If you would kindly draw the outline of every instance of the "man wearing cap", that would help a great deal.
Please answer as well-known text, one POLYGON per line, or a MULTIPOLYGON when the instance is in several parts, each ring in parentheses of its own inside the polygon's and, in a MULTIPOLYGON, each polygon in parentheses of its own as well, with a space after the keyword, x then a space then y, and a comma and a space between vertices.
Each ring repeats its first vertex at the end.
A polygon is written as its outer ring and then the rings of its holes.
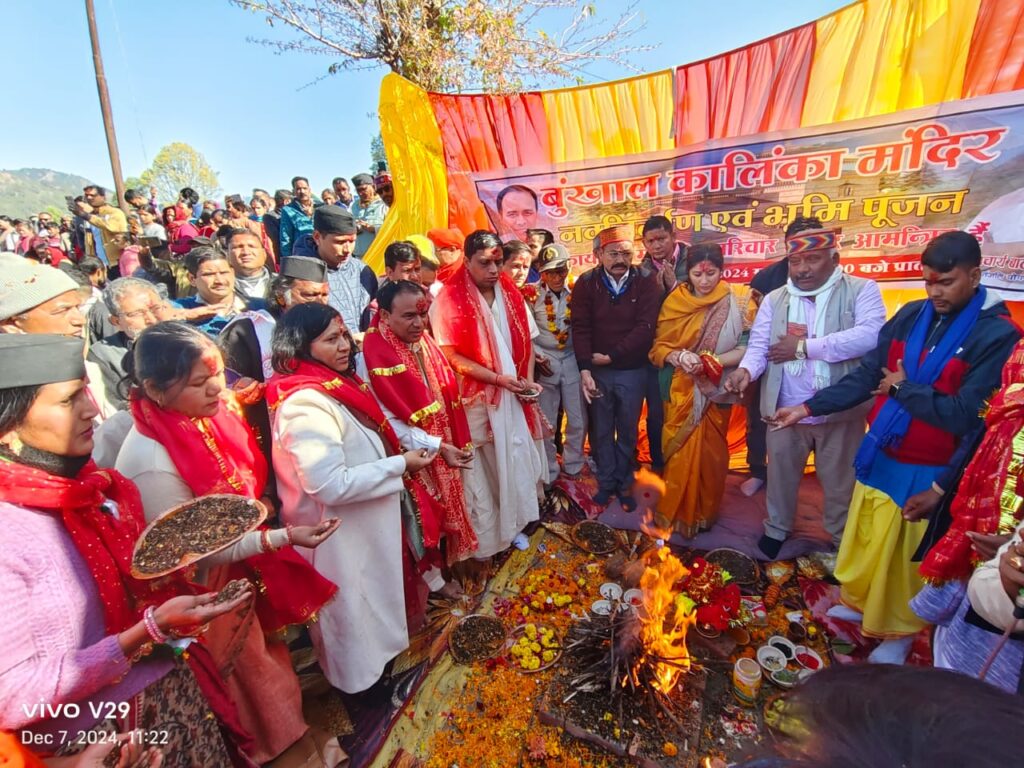
MULTIPOLYGON (((760 304, 743 360, 725 381, 726 390, 742 394, 751 381, 761 379, 760 414, 771 421, 779 407, 798 406, 857 368, 861 357, 875 347, 886 313, 877 283, 847 275, 839 266, 836 231, 813 228, 798 231, 787 239, 789 278, 786 285, 769 293, 760 304)), ((864 432, 868 402, 829 416, 806 417, 792 429, 770 430, 767 435, 768 464, 767 517, 759 548, 770 559, 775 559, 793 529, 800 483, 809 454, 814 451, 816 468, 824 489, 823 523, 835 546, 840 545, 855 481, 853 460, 864 432)))
POLYGON ((571 304, 571 326, 575 356, 580 369, 584 399, 589 403, 592 428, 592 451, 596 460, 599 489, 593 500, 604 507, 615 494, 626 512, 637 507, 631 493, 639 419, 645 394, 648 356, 653 341, 660 304, 660 290, 653 276, 642 272, 632 264, 634 256, 634 228, 623 225, 605 229, 599 235, 599 265, 581 276, 573 289, 571 304))
MULTIPOLYGON (((543 356, 543 363, 537 362, 538 379, 543 387, 540 397, 540 407, 547 421, 558 431, 561 426, 558 419, 559 408, 566 414, 566 434, 562 444, 563 463, 562 471, 571 478, 580 472, 585 461, 583 449, 586 432, 586 419, 582 395, 580 373, 576 360, 571 335, 570 290, 567 284, 569 268, 569 253, 562 244, 550 244, 541 248, 538 260, 541 283, 536 300, 530 305, 539 334, 534 340, 538 357, 543 356)), ((554 483, 560 473, 553 436, 545 439, 549 484, 554 483)))
POLYGON ((482 230, 472 233, 465 242, 466 262, 444 286, 429 311, 435 339, 460 377, 462 399, 476 452, 472 467, 464 473, 467 503, 479 543, 476 557, 484 560, 514 544, 523 550, 529 546, 522 529, 539 518, 538 493, 547 475, 543 444, 543 417, 537 405, 537 388, 533 385, 535 361, 528 310, 519 291, 501 268, 503 255, 500 242, 494 233, 482 230))
POLYGON ((223 355, 228 382, 236 394, 246 420, 253 430, 271 473, 269 489, 276 494, 271 451, 272 437, 269 413, 266 402, 262 396, 262 386, 273 374, 271 362, 273 333, 278 317, 293 306, 306 303, 327 303, 326 265, 318 258, 292 256, 283 260, 280 274, 274 279, 271 290, 271 300, 269 308, 243 312, 231 320, 217 338, 217 344, 223 355))
POLYGON ((419 252, 421 258, 420 283, 432 296, 441 289, 439 284, 435 291, 434 287, 437 282, 437 272, 439 267, 433 242, 424 235, 415 234, 407 236, 407 241, 413 244, 419 252))
POLYGON ((280 210, 279 245, 278 256, 282 258, 292 255, 296 243, 305 235, 310 234, 313 230, 312 218, 316 205, 308 180, 304 177, 297 176, 292 179, 292 188, 294 199, 280 210))
POLYGON ((374 177, 374 181, 375 191, 387 208, 392 207, 394 200, 394 192, 392 178, 390 174, 385 171, 378 174, 374 177))
POLYGON ((41 266, 22 259, 20 263, 5 259, 0 272, 0 333, 50 334, 83 337, 87 320, 81 311, 82 297, 77 283, 62 270, 41 266))
POLYGON ((273 200, 273 206, 269 207, 262 220, 265 232, 270 240, 278 261, 285 256, 281 253, 280 236, 281 211, 293 200, 290 190, 281 189, 276 191, 273 200))
POLYGON ((358 174, 351 180, 358 196, 351 204, 350 209, 355 222, 357 237, 355 243, 354 255, 358 258, 362 258, 373 242, 377 233, 382 225, 388 208, 382 199, 377 195, 373 177, 368 174, 358 174))
POLYGON ((376 293, 378 286, 377 277, 365 263, 352 255, 356 239, 356 223, 352 213, 337 206, 320 206, 313 216, 313 232, 311 236, 307 235, 296 247, 296 255, 318 257, 326 264, 329 289, 329 304, 341 314, 347 328, 352 332, 365 331, 369 320, 367 310, 376 293))

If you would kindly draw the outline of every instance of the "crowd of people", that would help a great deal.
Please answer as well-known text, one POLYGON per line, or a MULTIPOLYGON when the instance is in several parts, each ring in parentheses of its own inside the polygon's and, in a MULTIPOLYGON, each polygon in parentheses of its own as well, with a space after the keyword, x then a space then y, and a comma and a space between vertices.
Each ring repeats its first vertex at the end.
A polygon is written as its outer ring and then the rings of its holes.
MULTIPOLYGON (((724 256, 716 243, 685 244, 667 217, 603 229, 592 243, 596 266, 575 278, 567 249, 525 215, 521 240, 439 227, 386 245, 380 277, 362 259, 380 230, 393 195, 390 177, 361 174, 314 195, 308 179, 295 176, 289 189, 203 202, 189 187, 161 208, 154 191, 129 191, 129 216, 99 186, 86 187, 65 219, 0 220, 0 542, 0 587, 9 616, 0 636, 0 728, 25 734, 53 766, 100 748, 94 737, 60 741, 56 734, 112 734, 127 727, 102 702, 132 702, 131 726, 166 739, 124 751, 123 765, 249 765, 270 763, 310 735, 282 629, 306 624, 326 680, 348 695, 371 690, 423 621, 428 593, 457 597, 511 547, 525 548, 546 492, 561 478, 597 477, 593 504, 637 512, 633 489, 644 409, 651 466, 666 486, 648 525, 685 541, 717 524, 725 492, 731 407, 748 406, 748 495, 767 493, 761 556, 776 560, 793 531, 799 488, 811 453, 824 493, 822 520, 836 554, 842 602, 831 612, 881 640, 871 660, 902 664, 915 634, 935 623, 935 663, 1018 691, 1024 642, 1001 637, 1015 627, 1015 600, 1024 587, 1020 476, 1024 453, 1021 333, 998 297, 981 286, 980 249, 973 235, 951 230, 931 240, 920 257, 927 299, 908 303, 888 320, 878 285, 843 271, 837 233, 814 218, 796 219, 785 230, 786 255, 745 286, 723 281, 724 256), (149 582, 132 575, 131 550, 145 525, 177 506, 214 493, 258 499, 273 521, 182 573, 149 582), (213 596, 235 578, 251 584, 225 602, 213 596)), ((334 767, 344 756, 330 737, 316 740, 323 764, 334 767)))

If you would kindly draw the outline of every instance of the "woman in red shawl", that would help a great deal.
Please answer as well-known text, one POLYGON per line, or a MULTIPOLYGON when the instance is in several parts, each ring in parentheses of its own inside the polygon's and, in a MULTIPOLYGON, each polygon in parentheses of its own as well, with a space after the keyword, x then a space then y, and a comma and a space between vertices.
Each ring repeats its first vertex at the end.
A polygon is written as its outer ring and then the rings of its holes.
POLYGON ((398 439, 365 382, 356 375, 352 361, 353 343, 338 311, 329 306, 312 303, 295 306, 278 319, 273 341, 273 364, 276 374, 267 385, 267 401, 273 412, 273 457, 284 522, 311 525, 340 518, 344 532, 315 551, 302 551, 322 574, 344 587, 310 630, 324 674, 333 685, 350 694, 366 690, 378 680, 388 662, 408 646, 410 631, 421 618, 426 587, 413 560, 421 556, 428 520, 418 511, 427 508, 423 484, 414 478, 435 459, 424 450, 401 451, 398 439))
POLYGON ((198 765, 253 766, 244 753, 248 739, 201 642, 190 645, 183 656, 174 655, 167 638, 201 634, 203 625, 251 600, 249 590, 222 604, 179 577, 143 582, 131 576, 131 552, 144 524, 138 489, 116 471, 99 469, 90 457, 96 407, 87 392, 81 340, 61 336, 0 334, 0 551, 0 599, 6 619, 0 625, 0 730, 17 731, 20 739, 47 753, 76 754, 90 743, 121 730, 140 728, 157 739, 166 734, 164 766, 187 768, 198 765), (211 707, 218 719, 207 717, 211 707))
MULTIPOLYGON (((129 399, 134 424, 118 455, 117 468, 140 486, 146 519, 152 519, 172 507, 196 497, 212 494, 234 494, 261 499, 267 477, 267 463, 225 386, 223 362, 219 350, 201 332, 182 323, 167 322, 148 328, 138 338, 126 364, 135 385, 129 399)), ((301 710, 301 693, 286 644, 272 637, 288 625, 309 622, 334 595, 336 587, 311 569, 290 545, 316 547, 334 532, 336 525, 325 524, 252 532, 234 545, 204 559, 199 565, 207 586, 217 590, 233 578, 245 577, 259 586, 255 607, 247 606, 212 624, 207 638, 245 726, 257 741, 253 758, 262 763, 273 759, 302 737, 307 729, 301 710)))

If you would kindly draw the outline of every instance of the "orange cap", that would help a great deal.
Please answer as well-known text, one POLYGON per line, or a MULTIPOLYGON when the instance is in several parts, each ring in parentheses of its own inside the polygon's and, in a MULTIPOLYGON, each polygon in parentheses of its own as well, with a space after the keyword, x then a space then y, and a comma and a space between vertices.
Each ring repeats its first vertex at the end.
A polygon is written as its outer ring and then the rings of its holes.
POLYGON ((635 228, 630 225, 617 225, 603 230, 598 235, 600 248, 605 248, 609 243, 619 242, 625 242, 634 243, 635 239, 635 228))

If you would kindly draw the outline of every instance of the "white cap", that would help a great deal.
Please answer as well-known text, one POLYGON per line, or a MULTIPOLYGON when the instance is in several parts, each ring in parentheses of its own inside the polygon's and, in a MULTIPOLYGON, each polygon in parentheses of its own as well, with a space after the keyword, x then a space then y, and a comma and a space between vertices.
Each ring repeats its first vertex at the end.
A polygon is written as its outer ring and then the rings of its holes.
POLYGON ((51 266, 34 264, 25 259, 19 264, 4 258, 0 263, 0 322, 28 311, 56 297, 68 292, 77 290, 79 286, 71 277, 61 270, 51 266))

